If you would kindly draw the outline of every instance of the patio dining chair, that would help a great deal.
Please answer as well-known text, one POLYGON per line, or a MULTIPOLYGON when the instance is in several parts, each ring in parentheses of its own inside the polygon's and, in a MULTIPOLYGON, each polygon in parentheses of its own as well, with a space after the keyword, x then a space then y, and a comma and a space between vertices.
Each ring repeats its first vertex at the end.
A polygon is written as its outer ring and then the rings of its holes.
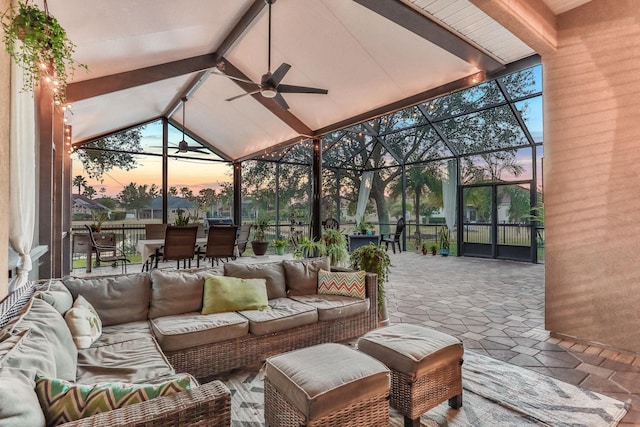
POLYGON ((210 258, 212 267, 215 259, 217 265, 222 258, 224 257, 228 263, 229 258, 234 259, 236 258, 235 251, 235 246, 238 227, 236 226, 210 226, 205 249, 204 256, 206 258, 210 258))
POLYGON ((177 261, 177 268, 180 269, 180 261, 183 261, 183 268, 191 267, 191 261, 194 257, 196 253, 196 241, 198 229, 196 225, 190 226, 176 226, 168 225, 166 231, 164 245, 156 251, 155 260, 155 266, 157 269, 159 260, 165 261, 169 261, 173 260, 177 261))
MULTIPOLYGON (((166 232, 167 224, 152 223, 150 224, 145 224, 145 239, 151 240, 160 239, 164 239, 166 232)), ((142 267, 142 271, 149 270, 151 265, 153 265, 155 260, 156 255, 153 254, 145 260, 142 267)))
POLYGON ((398 221, 396 226, 395 233, 391 234, 381 234, 380 246, 383 242, 385 245, 385 251, 388 250, 389 243, 392 245, 393 253, 396 254, 396 243, 399 251, 402 251, 400 240, 405 227, 405 220, 401 217, 398 221))
POLYGON ((245 223, 240 226, 239 231, 237 237, 236 245, 237 249, 237 256, 241 256, 246 249, 251 229, 251 224, 245 223))
POLYGON ((94 236, 93 231, 89 225, 85 225, 88 231, 91 244, 95 253, 97 263, 111 263, 114 268, 116 267, 118 262, 121 262, 122 273, 127 273, 127 263, 131 262, 127 257, 123 250, 115 245, 114 239, 111 239, 107 242, 102 242, 94 236))
POLYGON ((340 226, 339 222, 334 218, 327 218, 323 223, 323 227, 324 229, 328 229, 339 230, 340 226))

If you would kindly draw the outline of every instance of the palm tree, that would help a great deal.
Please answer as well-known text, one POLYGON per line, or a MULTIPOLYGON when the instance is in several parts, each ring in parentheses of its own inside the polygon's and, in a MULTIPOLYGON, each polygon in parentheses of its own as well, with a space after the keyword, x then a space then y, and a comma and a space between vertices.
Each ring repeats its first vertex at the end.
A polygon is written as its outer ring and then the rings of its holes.
POLYGON ((72 181, 73 186, 78 188, 78 195, 82 194, 81 193, 82 187, 86 186, 87 185, 87 181, 86 180, 83 176, 79 175, 78 175, 73 178, 73 183, 72 181))

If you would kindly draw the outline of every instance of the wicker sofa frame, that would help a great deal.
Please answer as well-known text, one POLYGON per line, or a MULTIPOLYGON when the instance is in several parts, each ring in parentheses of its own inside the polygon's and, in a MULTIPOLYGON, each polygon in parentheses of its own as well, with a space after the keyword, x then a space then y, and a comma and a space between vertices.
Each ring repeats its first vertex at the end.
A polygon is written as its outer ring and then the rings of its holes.
POLYGON ((369 331, 378 327, 377 292, 377 275, 367 273, 365 281, 367 297, 370 301, 370 309, 363 313, 345 318, 318 322, 266 335, 258 336, 250 334, 240 338, 236 338, 216 343, 198 346, 171 352, 164 352, 171 365, 179 372, 188 372, 201 380, 233 369, 258 363, 273 355, 322 343, 343 341, 360 336, 369 331))
MULTIPOLYGON (((148 427, 179 426, 229 426, 231 422, 231 399, 229 391, 223 382, 215 379, 216 375, 241 367, 264 361, 269 356, 304 347, 327 342, 337 342, 357 337, 378 326, 377 293, 377 275, 366 273, 366 290, 370 305, 369 311, 342 319, 322 321, 262 336, 249 335, 243 337, 177 351, 163 353, 177 372, 188 372, 202 382, 199 387, 170 396, 156 398, 145 402, 106 412, 65 424, 63 426, 143 426, 148 427)), ((0 329, 12 319, 34 294, 36 284, 28 284, 17 290, 0 303, 0 329)))

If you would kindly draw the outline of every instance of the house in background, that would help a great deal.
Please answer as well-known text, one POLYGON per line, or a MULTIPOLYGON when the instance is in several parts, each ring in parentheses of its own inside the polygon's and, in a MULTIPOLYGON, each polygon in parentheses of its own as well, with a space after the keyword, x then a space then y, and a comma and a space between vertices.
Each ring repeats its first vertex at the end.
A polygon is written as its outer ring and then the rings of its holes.
MULTIPOLYGON (((177 218, 177 211, 181 209, 185 211, 185 215, 189 214, 193 217, 198 214, 198 207, 188 200, 183 198, 170 196, 168 199, 167 209, 168 220, 170 224, 176 216, 177 218)), ((154 199, 146 206, 140 210, 140 219, 158 219, 162 220, 163 207, 162 204, 162 197, 158 197, 154 199)))
POLYGON ((72 197, 73 204, 72 205, 72 214, 74 219, 81 220, 91 220, 94 213, 98 211, 103 211, 108 213, 106 214, 110 217, 111 213, 111 209, 97 202, 92 200, 85 196, 81 195, 73 194, 72 197))

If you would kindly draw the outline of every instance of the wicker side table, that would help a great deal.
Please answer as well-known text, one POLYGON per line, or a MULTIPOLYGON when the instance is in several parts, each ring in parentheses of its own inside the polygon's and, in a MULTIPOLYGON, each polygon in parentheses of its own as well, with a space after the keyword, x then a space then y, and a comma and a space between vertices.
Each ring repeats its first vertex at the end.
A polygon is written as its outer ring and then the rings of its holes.
POLYGON ((389 408, 387 400, 389 393, 389 371, 382 363, 371 357, 340 344, 322 344, 270 357, 266 362, 264 387, 265 405, 264 409, 266 425, 271 427, 328 426, 389 426, 389 408))
POLYGON ((391 393, 390 404, 404 415, 406 426, 420 427, 420 415, 448 399, 451 408, 458 409, 462 406, 462 378, 463 346, 461 341, 447 334, 419 326, 406 324, 399 324, 369 331, 358 340, 358 350, 373 356, 391 369, 391 393))

